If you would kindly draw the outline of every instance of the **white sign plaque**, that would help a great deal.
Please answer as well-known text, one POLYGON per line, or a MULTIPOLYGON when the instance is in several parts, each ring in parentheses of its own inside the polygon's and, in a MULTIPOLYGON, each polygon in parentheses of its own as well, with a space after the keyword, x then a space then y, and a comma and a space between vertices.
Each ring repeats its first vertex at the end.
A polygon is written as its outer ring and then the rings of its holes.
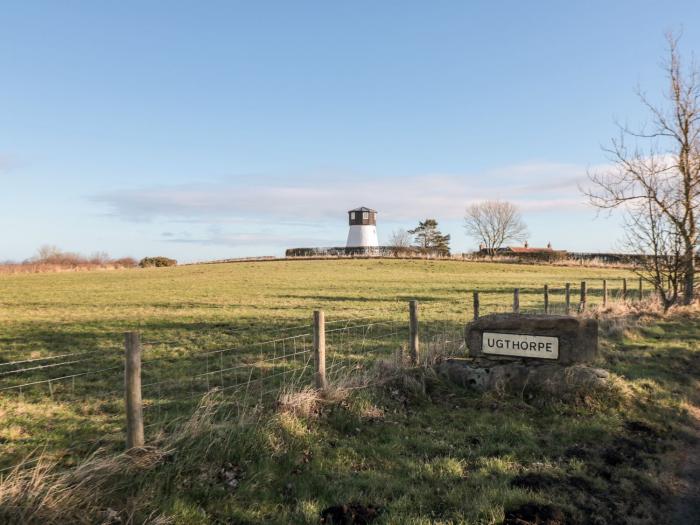
POLYGON ((526 357, 545 359, 558 359, 559 354, 558 341, 557 337, 516 334, 483 332, 482 351, 485 354, 491 354, 507 356, 526 357))

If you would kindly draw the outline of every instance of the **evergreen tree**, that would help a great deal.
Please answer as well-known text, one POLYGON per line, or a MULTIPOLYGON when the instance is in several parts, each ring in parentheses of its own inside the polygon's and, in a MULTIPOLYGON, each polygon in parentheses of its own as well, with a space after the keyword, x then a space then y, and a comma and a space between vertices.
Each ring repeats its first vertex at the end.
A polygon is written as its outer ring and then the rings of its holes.
POLYGON ((427 219, 424 221, 420 221, 418 226, 412 230, 409 230, 408 233, 414 236, 414 242, 416 247, 425 252, 431 252, 443 255, 449 255, 450 251, 449 242, 450 244, 450 234, 445 235, 437 229, 438 224, 435 219, 427 219))

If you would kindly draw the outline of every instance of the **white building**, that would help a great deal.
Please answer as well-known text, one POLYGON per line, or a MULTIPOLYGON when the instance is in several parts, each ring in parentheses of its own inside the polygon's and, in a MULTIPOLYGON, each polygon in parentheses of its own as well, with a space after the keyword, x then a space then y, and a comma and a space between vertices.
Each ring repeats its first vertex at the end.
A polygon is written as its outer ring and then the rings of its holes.
POLYGON ((362 207, 348 211, 349 217, 349 231, 346 246, 348 248, 371 248, 379 246, 376 228, 376 211, 365 207, 362 207))

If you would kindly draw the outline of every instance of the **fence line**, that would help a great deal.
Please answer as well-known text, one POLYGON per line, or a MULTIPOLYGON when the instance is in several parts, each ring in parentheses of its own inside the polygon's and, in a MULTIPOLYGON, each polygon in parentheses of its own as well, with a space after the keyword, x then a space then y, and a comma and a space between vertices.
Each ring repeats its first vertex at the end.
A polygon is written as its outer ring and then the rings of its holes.
MULTIPOLYGON (((115 348, 78 352, 0 363, 0 367, 39 364, 0 372, 0 381, 20 378, 24 374, 32 376, 32 380, 0 387, 2 393, 19 392, 20 396, 33 386, 48 385, 49 396, 28 400, 35 403, 47 398, 54 399, 56 385, 72 381, 71 392, 59 390, 61 395, 69 393, 77 400, 105 401, 118 409, 114 414, 105 413, 106 421, 115 432, 123 432, 125 416, 120 410, 124 403, 140 407, 143 414, 144 440, 153 432, 179 421, 196 408, 194 400, 209 392, 225 392, 227 401, 241 409, 250 406, 260 407, 275 398, 282 389, 303 384, 315 384, 319 389, 341 376, 364 370, 376 359, 409 356, 412 363, 430 363, 435 356, 453 355, 464 351, 463 324, 471 319, 498 312, 543 313, 567 312, 572 307, 579 311, 585 309, 591 296, 595 298, 593 306, 604 305, 615 299, 627 300, 630 296, 626 280, 617 279, 623 287, 612 291, 609 279, 602 279, 602 290, 588 285, 592 280, 581 282, 575 291, 569 282, 559 286, 543 285, 537 293, 528 287, 514 290, 512 305, 502 300, 503 293, 473 291, 472 302, 465 299, 462 303, 412 302, 404 310, 403 320, 379 320, 370 316, 323 321, 323 359, 319 353, 321 341, 316 341, 320 326, 311 323, 274 330, 238 330, 235 334, 252 337, 273 333, 281 336, 261 341, 245 341, 218 349, 178 356, 162 355, 149 357, 150 351, 142 354, 141 371, 143 381, 138 387, 143 398, 129 403, 123 388, 99 391, 100 383, 86 382, 76 391, 76 379, 124 369, 124 354, 109 353, 115 348), (35 377, 64 366, 75 366, 96 360, 83 358, 98 354, 106 358, 120 358, 121 363, 49 378, 35 377), (571 292, 580 292, 579 304, 571 305, 571 292), (318 378, 323 361, 323 381, 318 378), (299 334, 288 334, 295 330, 304 330, 299 334), (57 363, 49 361, 68 359, 57 363), (488 301, 493 296, 499 300, 488 301)), ((640 285, 633 295, 639 299, 644 298, 644 289, 640 285)), ((148 341, 139 345, 154 345, 165 343, 148 341)), ((140 443, 138 437, 128 443, 140 443)), ((43 397, 47 391, 39 389, 43 397)))

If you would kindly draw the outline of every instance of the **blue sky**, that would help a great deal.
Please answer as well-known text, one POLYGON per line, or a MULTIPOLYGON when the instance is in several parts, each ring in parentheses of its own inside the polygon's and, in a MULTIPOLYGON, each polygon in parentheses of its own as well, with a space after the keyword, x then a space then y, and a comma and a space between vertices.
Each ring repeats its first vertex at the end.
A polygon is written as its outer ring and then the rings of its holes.
POLYGON ((168 255, 182 261, 283 253, 284 247, 345 244, 347 209, 363 205, 377 209, 380 242, 395 228, 410 228, 420 219, 433 216, 453 238, 453 250, 470 250, 476 243, 464 235, 461 218, 466 204, 483 199, 505 198, 519 204, 531 232, 530 244, 581 250, 610 250, 621 235, 618 218, 600 218, 584 204, 577 188, 587 169, 607 163, 599 146, 615 135, 614 118, 640 124, 646 117, 633 92, 638 84, 657 100, 665 85, 659 65, 665 50, 664 31, 684 29, 680 48, 687 57, 700 48, 700 3, 647 1, 527 2, 518 1, 446 2, 427 2, 191 2, 3 2, 0 17, 0 220, 3 233, 0 260, 29 258, 42 243, 85 253, 105 250, 114 256, 168 255))

